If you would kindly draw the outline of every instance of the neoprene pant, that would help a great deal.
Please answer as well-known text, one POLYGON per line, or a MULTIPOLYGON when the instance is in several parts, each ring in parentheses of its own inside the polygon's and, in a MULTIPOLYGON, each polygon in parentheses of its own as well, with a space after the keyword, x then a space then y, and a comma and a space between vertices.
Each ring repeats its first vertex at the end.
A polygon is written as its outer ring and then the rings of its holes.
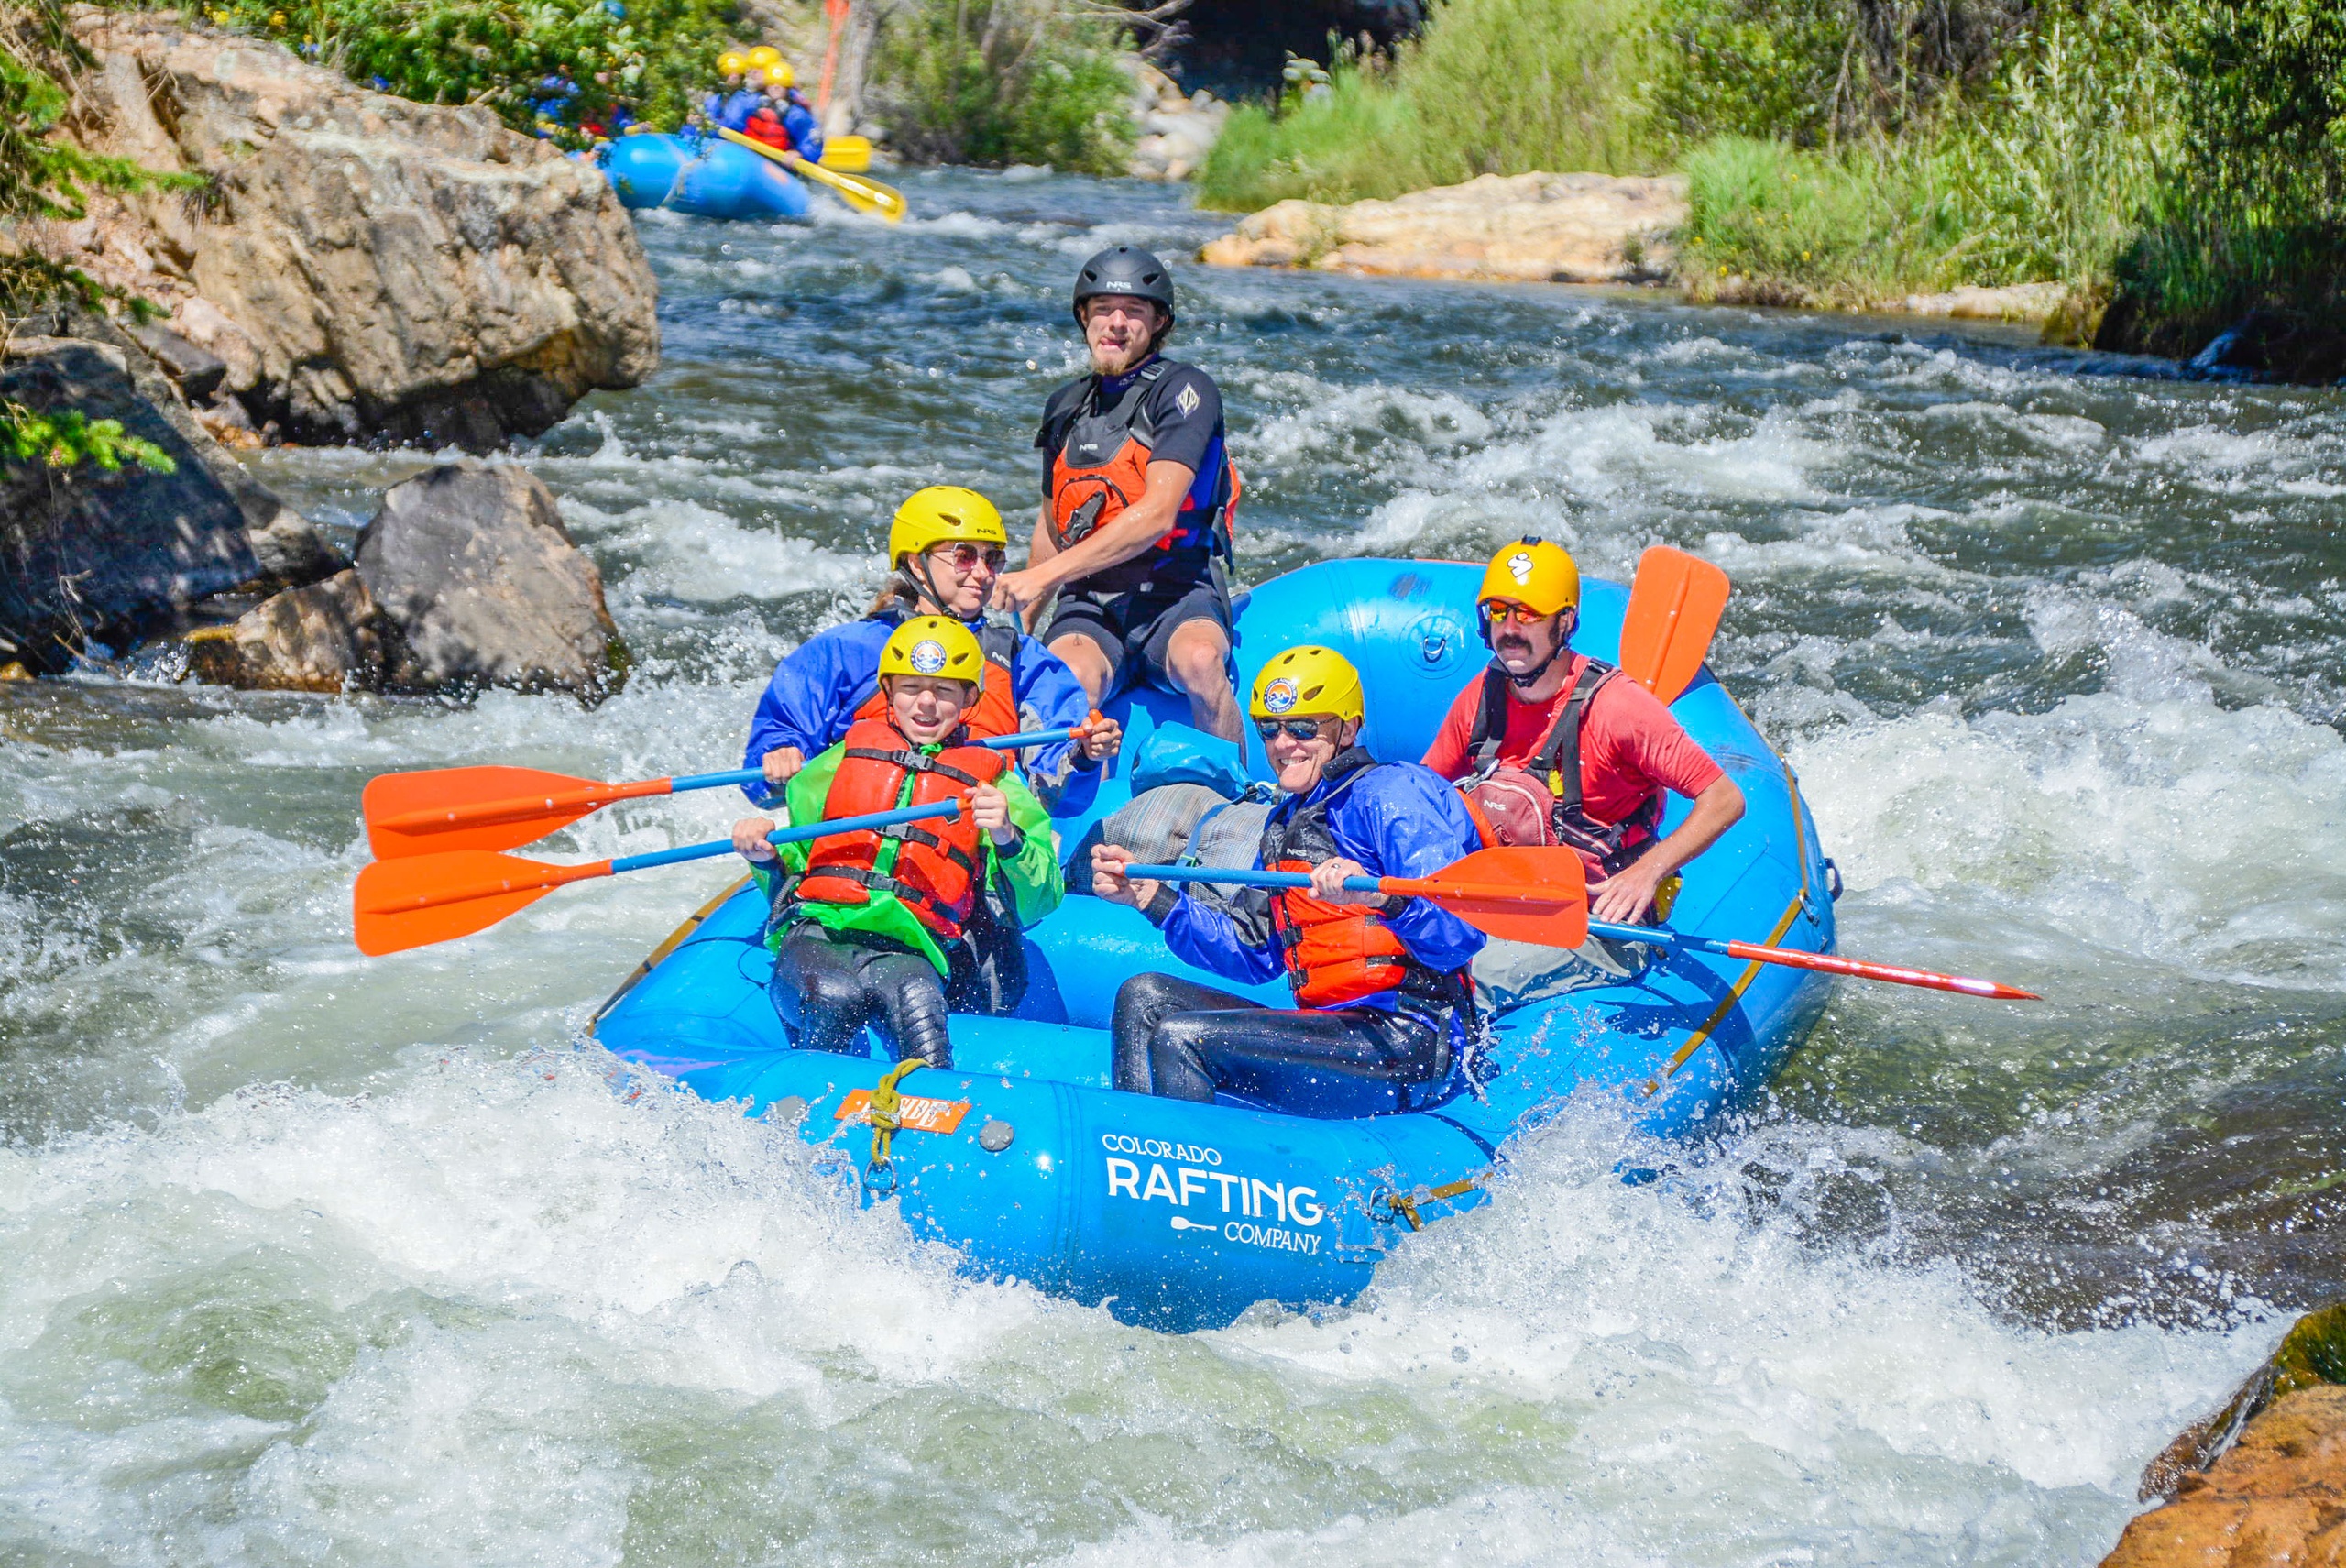
POLYGON ((1114 1086, 1119 1090, 1194 1102, 1211 1102, 1217 1088, 1255 1098, 1291 1083, 1298 1068, 1397 1084, 1425 1082, 1448 1069, 1447 1039, 1433 1025, 1409 1014, 1370 1008, 1280 1011, 1208 986, 1162 974, 1144 973, 1124 981, 1117 995, 1113 1022, 1114 1086))
POLYGON ((879 948, 839 939, 817 921, 803 918, 785 936, 777 953, 770 993, 778 1014, 793 1032, 799 1048, 848 1053, 860 1051, 860 1034, 868 1023, 875 1025, 899 1061, 916 1056, 938 1069, 951 1067, 951 1047, 947 1025, 948 1006, 943 979, 926 957, 907 949, 879 948))

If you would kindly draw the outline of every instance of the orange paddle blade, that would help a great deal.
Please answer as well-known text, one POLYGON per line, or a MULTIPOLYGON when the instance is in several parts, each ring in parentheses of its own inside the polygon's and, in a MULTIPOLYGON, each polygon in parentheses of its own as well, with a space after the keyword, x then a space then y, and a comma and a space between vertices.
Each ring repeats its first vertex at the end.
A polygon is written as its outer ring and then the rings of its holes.
POLYGON ((667 792, 667 779, 619 785, 529 768, 488 765, 386 774, 370 780, 362 793, 362 810, 374 856, 383 860, 460 850, 494 851, 520 847, 549 835, 614 801, 667 792))
POLYGON ((1444 869, 1438 876, 1422 879, 1381 879, 1380 887, 1389 894, 1427 897, 1471 926, 1494 937, 1555 948, 1575 948, 1586 941, 1588 918, 1584 869, 1578 854, 1568 848, 1497 847, 1479 850, 1444 869))
POLYGON ((1695 677, 1710 645, 1730 592, 1730 580, 1718 566, 1668 546, 1654 546, 1643 553, 1635 576, 1620 638, 1620 668, 1666 704, 1675 699, 1695 677))
POLYGON ((361 870, 354 890, 354 925, 357 947, 368 956, 379 956, 469 935, 492 926, 567 883, 608 873, 609 861, 574 866, 551 865, 479 850, 455 851, 376 861, 361 870))

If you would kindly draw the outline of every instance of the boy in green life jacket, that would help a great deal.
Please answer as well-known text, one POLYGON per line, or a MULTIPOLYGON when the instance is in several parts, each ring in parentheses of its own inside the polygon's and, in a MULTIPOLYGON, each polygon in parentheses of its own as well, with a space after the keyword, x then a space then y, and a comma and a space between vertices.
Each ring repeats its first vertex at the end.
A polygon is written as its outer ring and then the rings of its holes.
POLYGON ((969 929, 992 885, 1005 893, 1022 927, 1055 909, 1064 893, 1047 813, 1002 752, 973 744, 963 721, 978 699, 985 663, 980 642, 964 623, 946 616, 910 618, 888 638, 879 662, 884 713, 855 721, 842 739, 791 778, 785 795, 792 821, 804 824, 954 800, 962 806, 958 815, 829 836, 777 849, 766 841, 776 824, 760 816, 737 822, 732 839, 776 905, 767 940, 777 956, 771 992, 778 1013, 800 1048, 853 1052, 867 1023, 879 1029, 899 1061, 916 1056, 934 1068, 950 1068, 947 988, 974 969, 969 929))

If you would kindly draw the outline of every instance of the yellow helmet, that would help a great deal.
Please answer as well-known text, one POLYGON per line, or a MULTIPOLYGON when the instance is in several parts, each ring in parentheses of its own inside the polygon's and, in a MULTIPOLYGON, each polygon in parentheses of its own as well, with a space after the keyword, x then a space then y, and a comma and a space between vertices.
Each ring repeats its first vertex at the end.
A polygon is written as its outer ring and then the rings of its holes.
POLYGON ((718 69, 720 76, 730 76, 744 73, 749 62, 744 55, 738 51, 727 51, 718 57, 718 69))
POLYGON ((1528 535, 1517 543, 1502 548, 1490 561, 1476 598, 1477 606, 1498 600, 1519 604, 1545 616, 1577 608, 1580 598, 1579 572, 1572 555, 1560 545, 1528 535))
POLYGON ((982 681, 983 654, 978 639, 962 621, 944 616, 919 616, 906 620, 891 634, 882 650, 879 671, 882 677, 893 675, 940 676, 976 685, 982 681))
POLYGON ((932 486, 915 492, 900 506, 893 517, 887 547, 891 568, 901 566, 907 556, 922 554, 937 543, 958 541, 1008 546, 1007 533, 998 510, 987 498, 970 488, 954 486, 932 486))
POLYGON ((1365 716, 1364 691, 1357 669, 1339 652, 1322 646, 1306 645, 1288 649, 1269 660, 1256 677, 1250 699, 1250 714, 1258 720, 1332 716, 1343 720, 1358 721, 1365 716))
POLYGON ((795 69, 788 60, 782 59, 778 56, 764 66, 769 83, 786 89, 794 87, 795 83, 795 69))
POLYGON ((763 69, 780 60, 783 57, 778 49, 769 45, 761 44, 745 50, 744 58, 750 65, 763 69))

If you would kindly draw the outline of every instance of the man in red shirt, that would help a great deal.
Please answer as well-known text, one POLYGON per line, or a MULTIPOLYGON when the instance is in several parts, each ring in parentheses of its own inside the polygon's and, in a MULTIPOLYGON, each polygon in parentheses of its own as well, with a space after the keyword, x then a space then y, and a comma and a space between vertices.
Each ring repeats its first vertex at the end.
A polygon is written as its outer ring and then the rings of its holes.
POLYGON ((1580 597, 1577 565, 1561 546, 1529 536, 1492 558, 1476 604, 1494 660, 1482 677, 1458 695, 1422 762, 1471 792, 1505 783, 1520 800, 1528 785, 1548 816, 1545 842, 1571 845, 1582 853, 1592 887, 1592 917, 1610 922, 1645 922, 1674 873, 1713 843, 1744 814, 1743 794, 1651 694, 1614 669, 1569 650, 1580 597), (1665 789, 1691 798, 1694 808, 1673 832, 1658 835, 1665 789))

